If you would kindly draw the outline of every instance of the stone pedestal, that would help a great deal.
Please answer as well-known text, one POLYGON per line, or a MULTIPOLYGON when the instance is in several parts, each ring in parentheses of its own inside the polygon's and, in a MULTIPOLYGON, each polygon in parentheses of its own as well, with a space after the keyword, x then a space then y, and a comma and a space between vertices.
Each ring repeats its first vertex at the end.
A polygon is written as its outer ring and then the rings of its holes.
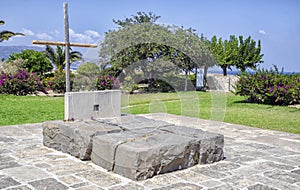
POLYGON ((139 116, 128 115, 114 118, 107 118, 95 120, 75 121, 67 122, 59 121, 45 122, 43 125, 44 145, 70 154, 83 160, 91 159, 96 164, 108 170, 134 180, 143 180, 154 176, 160 174, 191 167, 197 164, 201 164, 212 163, 223 159, 223 153, 224 139, 223 135, 211 133, 183 126, 177 126, 166 122, 154 120, 139 116))

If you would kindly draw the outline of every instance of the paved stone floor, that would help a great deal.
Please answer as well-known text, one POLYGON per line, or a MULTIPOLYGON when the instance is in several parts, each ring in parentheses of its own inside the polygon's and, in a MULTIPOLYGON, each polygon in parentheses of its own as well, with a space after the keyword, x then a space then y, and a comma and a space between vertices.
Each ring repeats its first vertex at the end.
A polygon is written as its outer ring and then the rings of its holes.
POLYGON ((165 114, 152 114, 150 115, 143 115, 149 118, 163 120, 175 124, 188 126, 223 134, 225 137, 225 159, 217 163, 206 165, 199 165, 183 170, 157 176, 148 180, 136 182, 100 168, 89 161, 81 161, 69 155, 44 147, 42 143, 42 131, 41 124, 30 124, 14 126, 0 126, 0 189, 20 190, 35 189, 57 189, 61 190, 68 189, 88 190, 97 189, 119 190, 168 189, 191 189, 228 190, 232 189, 267 190, 274 190, 278 189, 285 190, 289 189, 300 190, 300 135, 297 135, 274 131, 251 128, 243 126, 184 117, 165 114))

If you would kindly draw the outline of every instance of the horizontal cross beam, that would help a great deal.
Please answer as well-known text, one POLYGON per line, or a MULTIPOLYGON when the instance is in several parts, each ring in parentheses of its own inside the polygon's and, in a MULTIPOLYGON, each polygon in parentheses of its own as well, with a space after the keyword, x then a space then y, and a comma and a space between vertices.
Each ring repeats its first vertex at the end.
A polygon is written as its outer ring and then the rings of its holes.
MULTIPOLYGON (((33 39, 32 44, 45 45, 53 45, 64 46, 67 44, 64 42, 60 42, 48 41, 44 41, 34 40, 33 39)), ((90 44, 74 43, 69 43, 69 46, 84 47, 96 48, 97 46, 97 44, 90 44)))

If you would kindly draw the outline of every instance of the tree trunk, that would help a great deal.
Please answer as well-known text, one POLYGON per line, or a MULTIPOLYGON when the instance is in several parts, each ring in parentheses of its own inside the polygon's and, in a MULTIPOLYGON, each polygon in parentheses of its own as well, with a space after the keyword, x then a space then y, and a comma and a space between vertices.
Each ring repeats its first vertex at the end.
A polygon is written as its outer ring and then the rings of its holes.
POLYGON ((185 72, 185 78, 184 91, 187 91, 187 87, 188 77, 188 69, 186 69, 185 72))
POLYGON ((221 66, 221 67, 223 71, 223 75, 226 76, 227 76, 227 65, 225 66, 221 66))
POLYGON ((206 64, 204 67, 204 87, 206 87, 207 83, 207 77, 208 67, 206 64))

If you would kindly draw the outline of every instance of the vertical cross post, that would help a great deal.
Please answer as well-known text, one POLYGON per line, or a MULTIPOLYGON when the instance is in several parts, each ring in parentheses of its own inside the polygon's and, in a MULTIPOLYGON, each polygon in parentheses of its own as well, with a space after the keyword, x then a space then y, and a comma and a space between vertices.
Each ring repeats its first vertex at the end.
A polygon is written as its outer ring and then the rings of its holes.
POLYGON ((66 70, 66 92, 70 92, 70 61, 69 52, 70 48, 69 35, 69 30, 68 13, 68 4, 66 3, 64 3, 64 22, 65 40, 65 52, 66 70))
POLYGON ((97 44, 89 44, 71 43, 69 41, 69 30, 68 11, 68 4, 66 3, 63 4, 64 14, 64 23, 65 41, 63 42, 47 41, 43 41, 33 40, 32 42, 33 44, 44 45, 50 45, 65 46, 65 62, 66 68, 66 92, 70 92, 71 91, 70 82, 70 48, 71 46, 82 47, 96 48, 97 46, 97 44))

